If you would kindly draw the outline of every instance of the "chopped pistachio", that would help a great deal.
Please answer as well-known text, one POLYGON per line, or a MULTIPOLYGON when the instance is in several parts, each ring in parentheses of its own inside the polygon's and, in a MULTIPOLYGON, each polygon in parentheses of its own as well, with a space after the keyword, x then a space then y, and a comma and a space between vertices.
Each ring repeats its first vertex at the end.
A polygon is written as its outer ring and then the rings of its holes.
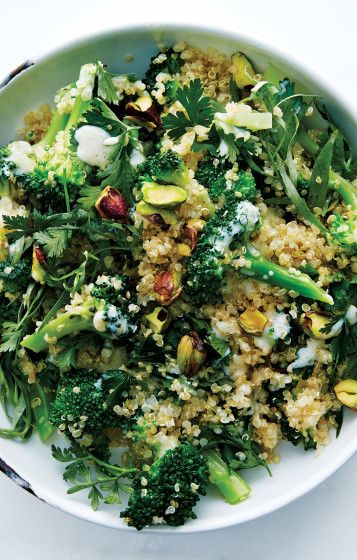
POLYGON ((191 250, 189 246, 187 244, 183 243, 179 243, 177 246, 177 252, 181 255, 186 257, 191 255, 191 250))
POLYGON ((254 86, 257 82, 257 81, 254 69, 252 65, 244 54, 240 52, 233 54, 231 59, 232 65, 231 70, 233 74, 235 82, 240 89, 250 85, 254 86))
POLYGON ((163 222, 169 225, 173 225, 177 223, 178 219, 176 214, 174 210, 171 210, 162 208, 158 208, 151 205, 141 200, 136 205, 136 209, 141 215, 149 218, 150 216, 157 215, 161 216, 163 222))
POLYGON ((171 320, 170 314, 169 314, 168 310, 158 305, 150 314, 145 315, 146 320, 149 322, 151 330, 155 333, 160 333, 164 331, 168 326, 171 320))
POLYGON ((181 276, 177 271, 168 270, 159 274, 155 281, 153 286, 155 299, 162 305, 170 305, 174 300, 178 298, 182 291, 182 280, 181 276))
POLYGON ((188 193, 186 189, 173 185, 160 185, 157 183, 148 181, 143 183, 142 188, 142 193, 144 202, 160 208, 172 208, 184 203, 188 196, 188 193))
POLYGON ((342 327, 342 320, 340 326, 338 322, 328 333, 324 333, 323 330, 330 322, 330 317, 318 313, 312 312, 306 312, 301 315, 300 319, 300 323, 305 333, 314 338, 317 339, 325 340, 339 335, 341 331, 342 327))
POLYGON ((257 334, 262 332, 267 322, 267 317, 262 313, 258 310, 254 309, 248 309, 240 315, 238 320, 241 327, 247 332, 251 334, 257 334))
POLYGON ((357 411, 357 380, 350 379, 346 379, 341 381, 335 385, 334 390, 337 397, 340 402, 350 408, 357 411))
POLYGON ((197 332, 193 331, 183 336, 180 341, 177 350, 177 363, 181 373, 190 376, 197 374, 205 363, 207 355, 207 349, 205 344, 197 332))

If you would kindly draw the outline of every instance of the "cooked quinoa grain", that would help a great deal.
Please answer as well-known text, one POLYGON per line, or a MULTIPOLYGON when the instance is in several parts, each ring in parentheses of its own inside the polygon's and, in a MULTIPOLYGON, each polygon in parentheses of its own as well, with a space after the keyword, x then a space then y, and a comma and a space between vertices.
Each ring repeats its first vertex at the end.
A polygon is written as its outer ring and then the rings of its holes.
POLYGON ((89 497, 95 509, 100 500, 116 505, 125 477, 133 485, 128 506, 121 514, 127 523, 139 529, 152 524, 178 525, 195 516, 193 508, 211 480, 230 504, 248 497, 250 490, 239 471, 279 462, 282 439, 305 450, 322 449, 342 422, 340 381, 348 383, 352 405, 354 381, 349 378, 357 350, 357 296, 355 286, 357 242, 357 183, 347 149, 341 162, 341 150, 325 160, 329 132, 305 129, 314 108, 286 77, 278 87, 266 81, 241 52, 228 57, 211 47, 204 51, 183 42, 155 54, 145 76, 112 75, 100 61, 83 65, 77 81, 56 93, 54 109, 46 104, 26 115, 21 138, 0 151, 1 196, 0 207, 0 293, 3 330, 1 341, 1 367, 8 379, 5 393, 14 386, 13 404, 20 393, 28 405, 13 433, 25 437, 33 425, 45 441, 54 429, 71 441, 70 451, 53 448, 54 457, 69 464, 66 476, 76 493, 84 484, 79 475, 94 482, 89 497), (123 447, 119 466, 110 460, 111 452, 123 447))

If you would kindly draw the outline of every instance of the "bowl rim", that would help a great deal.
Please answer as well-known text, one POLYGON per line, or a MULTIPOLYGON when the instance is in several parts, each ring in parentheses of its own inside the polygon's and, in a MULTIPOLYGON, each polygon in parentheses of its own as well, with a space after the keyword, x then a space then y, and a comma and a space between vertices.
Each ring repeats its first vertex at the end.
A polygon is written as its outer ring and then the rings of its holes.
MULTIPOLYGON (((193 33, 200 35, 209 35, 238 42, 266 53, 270 53, 276 59, 289 66, 320 91, 347 114, 355 126, 357 126, 357 104, 353 104, 347 99, 341 97, 341 92, 331 84, 325 82, 324 76, 303 63, 291 53, 286 54, 276 46, 270 46, 267 42, 258 40, 250 34, 237 32, 213 26, 186 24, 185 22, 172 23, 158 22, 138 22, 140 23, 113 27, 97 33, 91 33, 39 54, 28 60, 7 75, 0 83, 0 93, 19 78, 22 72, 30 72, 33 66, 47 61, 97 39, 104 40, 121 34, 170 32, 193 33)), ((357 438, 355 443, 350 445, 332 461, 327 463, 306 481, 296 486, 281 497, 277 497, 253 512, 247 514, 246 518, 237 520, 220 518, 205 520, 205 528, 193 522, 176 528, 160 526, 143 529, 140 533, 153 534, 183 534, 198 533, 226 528, 254 520, 273 512, 301 497, 319 485, 339 469, 357 452, 357 438)), ((68 514, 74 515, 80 519, 110 528, 125 531, 135 532, 135 529, 124 525, 115 525, 104 520, 96 520, 92 509, 76 511, 76 502, 60 504, 48 493, 37 495, 37 491, 0 457, 0 472, 2 472, 18 485, 42 501, 68 514), (1 468, 1 463, 7 467, 1 468)))

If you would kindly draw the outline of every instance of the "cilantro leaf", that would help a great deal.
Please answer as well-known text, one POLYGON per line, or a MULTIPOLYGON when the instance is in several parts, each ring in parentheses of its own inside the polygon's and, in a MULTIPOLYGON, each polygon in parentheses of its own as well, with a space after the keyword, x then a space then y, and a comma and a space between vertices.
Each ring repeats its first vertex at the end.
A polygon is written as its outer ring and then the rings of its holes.
POLYGON ((89 211, 94 207, 96 202, 102 191, 102 186, 92 186, 86 185, 80 189, 80 197, 77 202, 82 208, 89 211))
POLYGON ((118 105, 119 101, 116 89, 112 80, 113 74, 104 69, 103 63, 97 62, 97 81, 98 79, 97 90, 98 96, 108 103, 118 105))
POLYGON ((1 337, 0 352, 10 352, 16 349, 17 346, 22 338, 23 333, 23 329, 18 329, 18 324, 11 322, 4 322, 2 326, 3 331, 1 337))
POLYGON ((65 229, 60 229, 52 228, 44 232, 35 232, 33 236, 36 241, 44 248, 46 253, 48 257, 61 257, 66 248, 71 237, 71 232, 65 229))
MULTIPOLYGON (((86 125, 97 126, 105 130, 112 136, 117 136, 127 129, 126 125, 120 121, 116 115, 104 102, 97 98, 93 98, 91 102, 89 109, 84 113, 82 121, 78 125, 77 129, 82 126, 86 125)), ((77 143, 74 138, 72 140, 75 145, 77 143)))
POLYGON ((177 139, 183 135, 187 129, 199 125, 209 127, 213 117, 213 112, 211 99, 203 94, 203 87, 200 80, 196 78, 188 84, 177 90, 177 99, 183 107, 185 111, 179 111, 175 114, 169 114, 163 117, 162 121, 164 126, 168 131, 169 136, 173 139, 177 139))
POLYGON ((127 135, 128 134, 124 133, 119 138, 118 142, 111 155, 111 162, 104 168, 106 169, 98 171, 98 177, 102 179, 101 187, 103 188, 108 185, 109 185, 118 190, 123 196, 128 204, 131 205, 135 202, 131 188, 131 180, 133 172, 130 161, 129 152, 131 149, 130 143, 124 145, 127 135))

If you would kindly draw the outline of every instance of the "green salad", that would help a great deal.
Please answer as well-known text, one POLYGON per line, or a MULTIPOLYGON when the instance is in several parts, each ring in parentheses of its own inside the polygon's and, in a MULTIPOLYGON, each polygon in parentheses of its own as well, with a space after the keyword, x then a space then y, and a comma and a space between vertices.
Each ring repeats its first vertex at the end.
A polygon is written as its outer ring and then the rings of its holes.
POLYGON ((0 399, 8 422, 0 431, 2 438, 24 439, 36 432, 42 441, 52 445, 52 456, 63 464, 68 494, 85 491, 94 510, 106 503, 117 509, 125 522, 139 530, 155 524, 178 526, 196 517, 195 507, 210 485, 230 505, 249 498, 248 469, 263 467, 262 475, 271 474, 269 465, 280 460, 277 447, 283 440, 308 452, 327 445, 332 433, 341 430, 343 405, 357 409, 357 195, 356 166, 346 139, 332 121, 321 99, 295 90, 295 84, 271 64, 261 76, 242 52, 228 57, 211 48, 204 52, 181 42, 153 57, 144 77, 113 72, 99 61, 82 65, 78 79, 57 92, 52 108, 46 104, 27 114, 18 137, 0 150, 0 399))

